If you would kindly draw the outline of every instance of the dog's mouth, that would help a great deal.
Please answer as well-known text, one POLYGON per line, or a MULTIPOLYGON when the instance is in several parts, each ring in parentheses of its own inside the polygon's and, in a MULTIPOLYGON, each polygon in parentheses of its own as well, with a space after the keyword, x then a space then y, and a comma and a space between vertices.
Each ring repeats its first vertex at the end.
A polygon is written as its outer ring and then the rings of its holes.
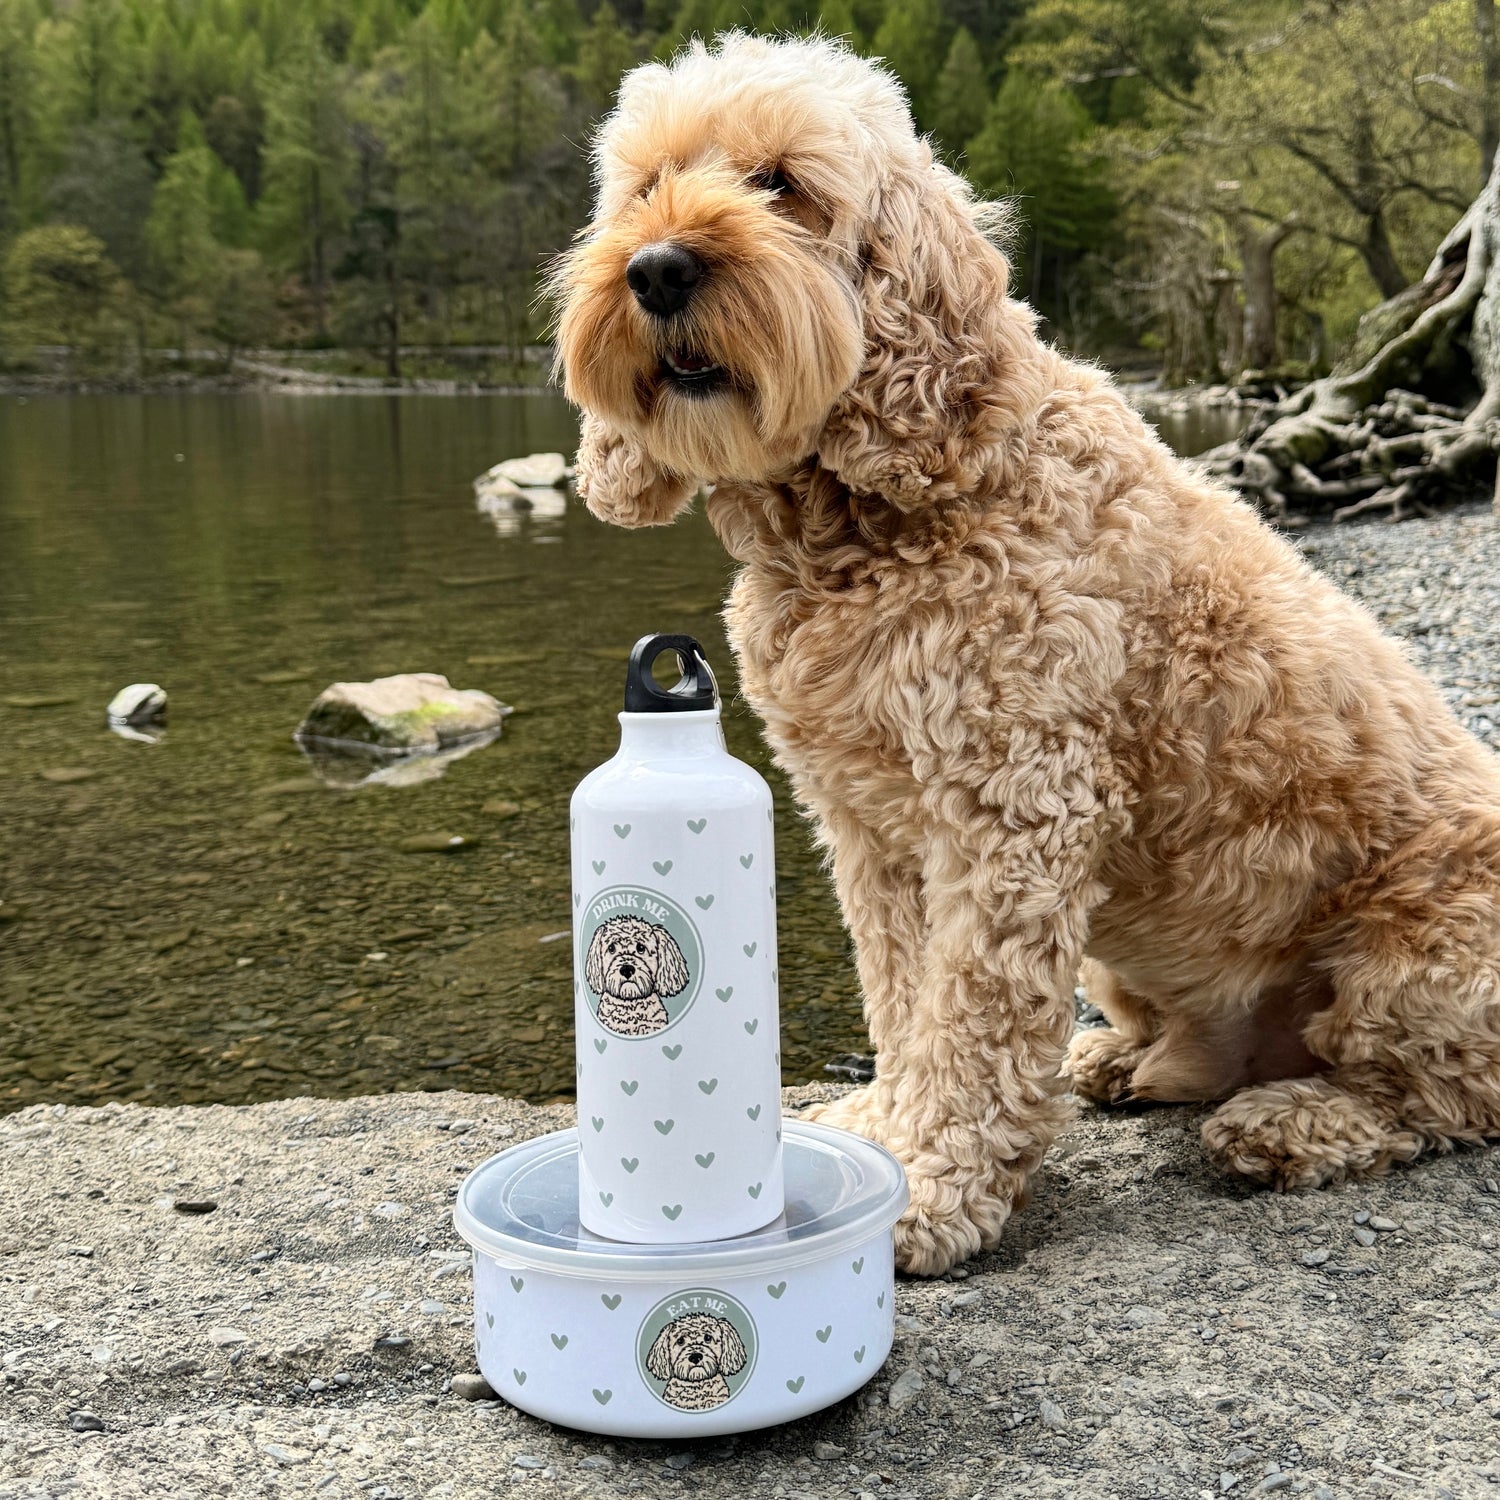
POLYGON ((684 347, 673 350, 663 355, 659 368, 660 377, 667 386, 687 394, 700 395, 712 393, 724 387, 728 382, 727 370, 704 354, 684 347))

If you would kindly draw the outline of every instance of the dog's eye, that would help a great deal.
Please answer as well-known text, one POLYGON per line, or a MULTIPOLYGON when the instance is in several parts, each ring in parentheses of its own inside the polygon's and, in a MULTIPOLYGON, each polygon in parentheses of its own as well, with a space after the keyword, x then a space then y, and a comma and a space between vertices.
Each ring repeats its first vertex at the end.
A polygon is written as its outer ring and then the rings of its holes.
POLYGON ((754 185, 760 190, 770 192, 779 196, 789 194, 793 191, 793 185, 779 167, 765 167, 756 172, 751 179, 754 185))
POLYGON ((642 942, 638 942, 636 945, 636 952, 643 955, 646 951, 646 945, 642 942))
POLYGON ((612 942, 607 947, 606 952, 613 955, 617 950, 617 944, 612 942))

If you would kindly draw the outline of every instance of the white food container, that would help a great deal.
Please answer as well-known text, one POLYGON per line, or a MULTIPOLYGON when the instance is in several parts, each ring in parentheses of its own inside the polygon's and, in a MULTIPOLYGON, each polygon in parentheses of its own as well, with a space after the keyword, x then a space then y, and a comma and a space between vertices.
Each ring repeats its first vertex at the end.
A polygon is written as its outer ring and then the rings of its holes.
POLYGON ((776 1219, 783 1207, 772 796, 762 777, 726 751, 714 681, 698 642, 686 635, 642 637, 630 655, 618 753, 579 782, 570 809, 581 1222, 596 1234, 636 1243, 687 1243, 742 1235, 776 1219), (674 651, 684 675, 674 688, 662 688, 650 674, 653 660, 674 651))
POLYGON ((474 1250, 474 1307, 479 1366, 489 1384, 510 1403, 540 1418, 572 1428, 632 1438, 684 1438, 747 1431, 798 1418, 840 1400, 867 1382, 889 1355, 894 1327, 892 1228, 909 1200, 903 1169, 885 1149, 840 1129, 788 1120, 785 1124, 786 1212, 770 1225, 730 1241, 647 1246, 600 1239, 578 1223, 577 1131, 537 1138, 483 1162, 462 1184, 454 1211, 456 1229, 474 1250))

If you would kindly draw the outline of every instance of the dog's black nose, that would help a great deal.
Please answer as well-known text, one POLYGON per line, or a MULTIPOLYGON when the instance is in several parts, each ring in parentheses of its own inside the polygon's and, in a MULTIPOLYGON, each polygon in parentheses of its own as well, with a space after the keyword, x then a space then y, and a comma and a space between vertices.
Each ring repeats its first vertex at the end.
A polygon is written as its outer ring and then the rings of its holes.
POLYGON ((693 1350, 688 1355, 688 1360, 692 1363, 697 1364, 702 1362, 703 1356, 701 1351, 693 1350))
POLYGON ((635 253, 627 265, 626 280, 638 303, 644 310, 658 317, 670 317, 683 309, 703 275, 703 263, 690 251, 675 243, 664 242, 647 245, 635 253))
POLYGON ((635 965, 628 963, 620 965, 620 973, 622 977, 627 979, 633 977, 635 970, 635 965))

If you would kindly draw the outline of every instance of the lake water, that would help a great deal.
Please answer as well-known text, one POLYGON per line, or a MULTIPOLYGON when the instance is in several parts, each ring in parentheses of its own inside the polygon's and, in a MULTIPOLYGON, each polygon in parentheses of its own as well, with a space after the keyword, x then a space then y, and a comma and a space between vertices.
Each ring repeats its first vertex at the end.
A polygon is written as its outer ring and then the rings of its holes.
POLYGON ((866 1045, 836 902, 735 685, 717 613, 732 567, 700 515, 658 532, 604 528, 573 503, 562 516, 488 520, 473 504, 472 477, 501 457, 574 446, 573 414, 556 397, 316 397, 269 395, 0 397, 0 724, 7 760, 0 781, 0 1110, 40 1101, 242 1102, 280 1096, 457 1087, 543 1099, 572 1093, 567 801, 575 781, 614 750, 625 653, 648 630, 687 630, 703 640, 724 687, 729 748, 767 774, 776 796, 784 1070, 788 1082, 819 1076, 826 1059, 866 1045), (307 703, 330 681, 433 670, 517 707, 502 736, 422 785, 337 788, 320 780, 291 739, 307 703), (107 731, 103 708, 122 685, 158 681, 170 692, 169 731, 159 744, 132 743, 107 731), (478 840, 458 854, 403 853, 402 840, 431 832, 478 840), (496 801, 520 806, 512 817, 485 811, 496 801))

